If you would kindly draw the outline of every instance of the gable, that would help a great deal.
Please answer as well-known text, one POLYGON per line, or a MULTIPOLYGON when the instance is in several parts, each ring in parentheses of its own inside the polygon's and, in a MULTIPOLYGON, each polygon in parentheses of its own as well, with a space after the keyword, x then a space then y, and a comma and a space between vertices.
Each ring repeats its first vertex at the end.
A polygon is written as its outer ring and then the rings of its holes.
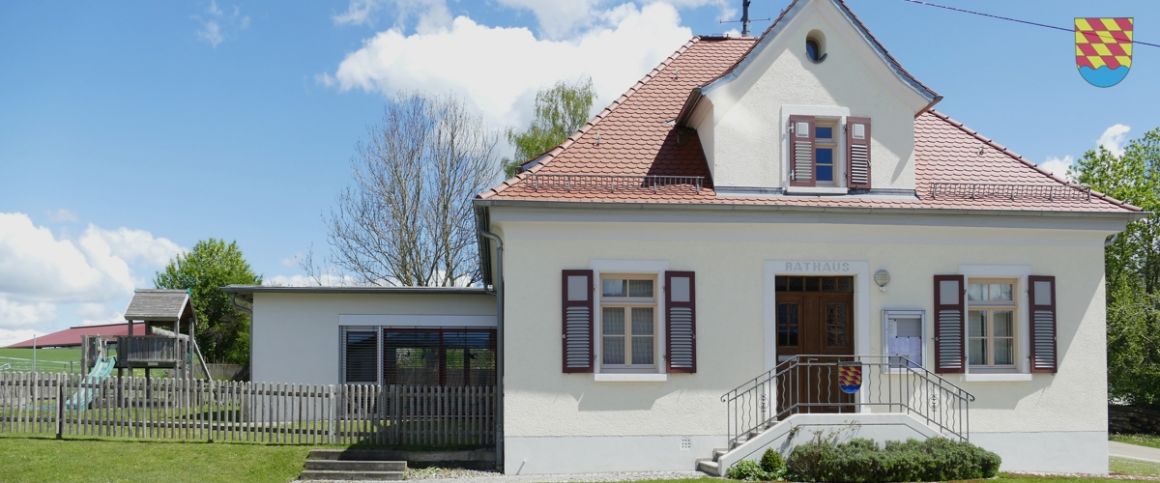
POLYGON ((789 173, 785 136, 789 115, 824 116, 838 121, 837 128, 843 127, 842 120, 852 116, 871 118, 874 126, 870 149, 875 153, 871 184, 880 190, 914 191, 913 117, 930 105, 937 96, 894 66, 841 4, 830 0, 801 0, 794 3, 744 58, 728 73, 701 88, 701 99, 693 109, 687 124, 696 129, 704 147, 706 158, 717 187, 745 192, 787 189, 789 173), (826 57, 820 63, 808 59, 805 46, 806 38, 821 39, 826 57))

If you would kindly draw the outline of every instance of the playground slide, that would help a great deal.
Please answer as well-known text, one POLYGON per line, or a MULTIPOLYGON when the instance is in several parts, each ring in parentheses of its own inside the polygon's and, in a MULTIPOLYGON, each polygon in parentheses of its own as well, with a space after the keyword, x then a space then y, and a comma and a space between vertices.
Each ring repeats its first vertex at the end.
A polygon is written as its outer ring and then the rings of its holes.
POLYGON ((97 388, 85 386, 94 385, 103 381, 111 376, 115 363, 115 358, 106 356, 99 359, 98 360, 88 375, 83 379, 81 388, 66 401, 66 408, 70 410, 85 410, 97 395, 97 388))

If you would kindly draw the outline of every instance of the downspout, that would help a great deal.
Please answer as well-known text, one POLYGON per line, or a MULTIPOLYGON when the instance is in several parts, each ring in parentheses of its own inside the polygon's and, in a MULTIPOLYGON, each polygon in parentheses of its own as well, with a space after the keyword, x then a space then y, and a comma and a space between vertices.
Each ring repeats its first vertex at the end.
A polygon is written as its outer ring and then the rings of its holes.
POLYGON ((503 401, 504 387, 503 383, 505 362, 504 357, 504 292, 503 269, 503 241, 499 236, 489 231, 484 226, 478 226, 477 230, 479 235, 493 241, 496 245, 496 263, 493 268, 497 276, 493 282, 496 298, 496 341, 496 393, 495 438, 496 468, 502 471, 504 460, 503 427, 504 415, 503 401))

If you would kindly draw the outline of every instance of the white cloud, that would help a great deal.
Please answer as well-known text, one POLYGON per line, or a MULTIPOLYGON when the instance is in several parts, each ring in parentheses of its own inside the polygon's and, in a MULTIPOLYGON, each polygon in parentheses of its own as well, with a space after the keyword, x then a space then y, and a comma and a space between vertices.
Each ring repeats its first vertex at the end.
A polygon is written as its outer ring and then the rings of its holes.
POLYGON ((0 347, 5 347, 9 345, 27 340, 32 338, 36 335, 42 335, 46 333, 43 331, 37 331, 30 329, 8 329, 0 328, 0 347))
POLYGON ((123 315, 123 307, 113 308, 105 304, 93 303, 87 303, 85 304, 79 304, 75 311, 80 320, 79 325, 97 325, 119 323, 125 322, 123 315))
POLYGON ((1124 150, 1123 146, 1126 140, 1127 135, 1131 128, 1127 125, 1118 123, 1109 127, 1102 133, 1097 142, 1099 146, 1103 147, 1116 156, 1119 157, 1124 154, 1124 150))
POLYGON ((45 302, 20 302, 0 297, 0 328, 24 328, 29 326, 51 322, 56 316, 56 307, 52 304, 45 302))
POLYGON ((306 256, 305 252, 299 251, 291 255, 283 258, 279 260, 279 264, 287 268, 295 268, 299 267, 301 260, 306 256))
POLYGON ((131 229, 123 227, 115 229, 104 229, 90 225, 80 240, 83 245, 104 251, 107 246, 110 254, 129 262, 140 261, 151 266, 164 266, 176 256, 186 251, 175 243, 168 239, 155 237, 149 232, 137 229, 131 229))
POLYGON ((320 282, 307 275, 299 274, 293 274, 291 275, 278 275, 263 279, 263 285, 269 286, 292 287, 335 286, 357 286, 361 285, 360 281, 349 275, 325 274, 320 276, 320 282))
POLYGON ((1039 167, 1051 173, 1061 179, 1070 180, 1071 178, 1068 174, 1068 170, 1074 162, 1074 157, 1070 155, 1066 155, 1062 157, 1050 157, 1045 161, 1038 164, 1039 167))
POLYGON ((555 39, 564 38, 574 33, 577 29, 588 26, 599 16, 595 9, 600 4, 602 0, 497 0, 501 4, 516 9, 531 11, 538 22, 540 31, 545 37, 555 39))
POLYGON ((225 41, 230 37, 236 36, 239 32, 248 28, 250 23, 250 17, 242 14, 239 7, 233 6, 227 12, 220 7, 215 0, 211 0, 203 15, 196 15, 192 18, 199 24, 199 28, 194 32, 197 38, 215 48, 225 41))
POLYGON ((106 229, 91 224, 77 239, 58 236, 23 213, 0 213, 0 338, 4 337, 5 331, 34 330, 43 333, 79 323, 106 323, 117 321, 135 287, 147 284, 147 276, 162 266, 173 256, 185 250, 168 239, 157 237, 146 231, 126 228, 106 229))
POLYGON ((449 28, 433 32, 406 34, 398 28, 386 30, 365 41, 361 48, 347 55, 332 76, 320 78, 323 83, 331 82, 343 91, 355 89, 381 93, 388 97, 411 92, 432 95, 457 94, 475 105, 487 120, 501 126, 519 126, 527 122, 535 92, 556 82, 591 76, 598 96, 597 108, 607 104, 692 36, 691 30, 681 25, 678 10, 666 3, 653 3, 640 7, 628 3, 602 12, 594 25, 570 40, 546 40, 538 38, 525 27, 490 27, 463 16, 454 19, 449 28))
POLYGON ((394 28, 402 30, 406 23, 413 18, 417 19, 415 32, 426 33, 436 32, 446 28, 450 23, 452 17, 445 0, 350 0, 347 10, 331 17, 334 24, 342 26, 353 25, 365 25, 373 23, 376 14, 389 6, 394 8, 394 28))
POLYGON ((76 213, 64 208, 49 211, 48 216, 49 220, 58 223, 71 223, 80 220, 76 213))

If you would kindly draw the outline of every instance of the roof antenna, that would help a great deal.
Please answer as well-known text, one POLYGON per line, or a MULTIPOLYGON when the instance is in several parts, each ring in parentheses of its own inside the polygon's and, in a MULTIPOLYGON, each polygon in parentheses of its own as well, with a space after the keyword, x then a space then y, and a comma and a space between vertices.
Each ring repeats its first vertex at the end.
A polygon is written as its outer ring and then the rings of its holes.
POLYGON ((770 18, 752 19, 749 16, 749 11, 752 0, 742 0, 742 16, 740 20, 723 20, 719 23, 730 23, 739 22, 742 24, 741 35, 744 38, 749 36, 749 29, 751 21, 759 20, 764 21, 771 20, 770 18))

